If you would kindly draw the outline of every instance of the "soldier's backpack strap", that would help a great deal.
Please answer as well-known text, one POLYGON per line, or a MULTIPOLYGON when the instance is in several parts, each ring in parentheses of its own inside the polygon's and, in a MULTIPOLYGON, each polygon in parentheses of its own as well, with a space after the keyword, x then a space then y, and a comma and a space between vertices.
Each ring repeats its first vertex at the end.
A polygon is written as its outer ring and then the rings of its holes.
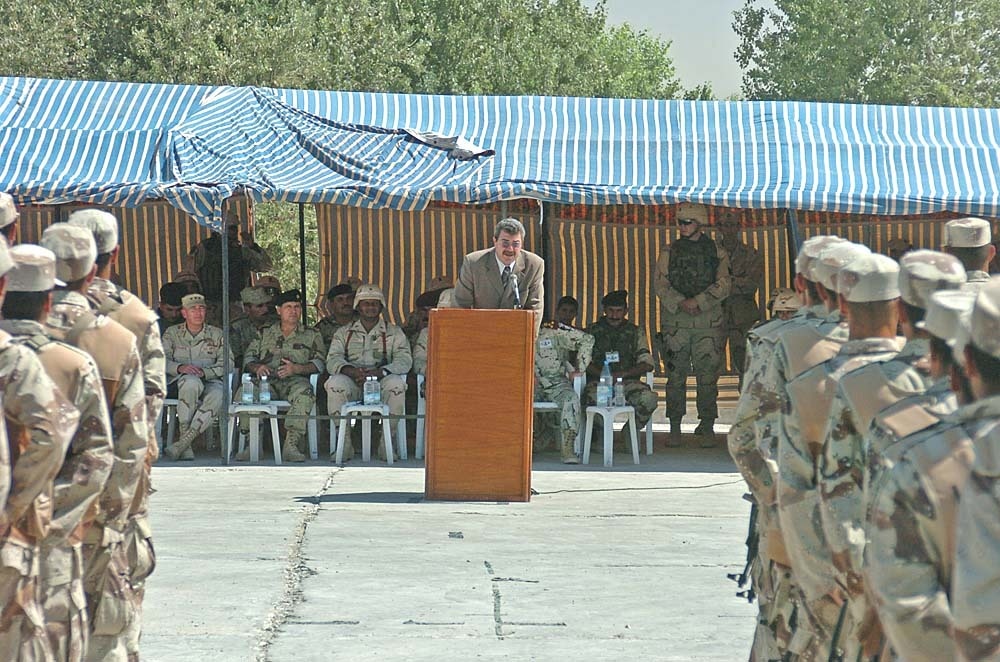
POLYGON ((901 391, 889 381, 881 367, 881 363, 872 363, 844 375, 839 382, 848 404, 851 408, 858 424, 858 432, 864 434, 877 414, 884 409, 912 393, 901 391))
POLYGON ((811 368, 836 355, 842 344, 822 334, 812 323, 791 329, 783 338, 785 345, 789 366, 788 378, 793 379, 811 368))
POLYGON ((834 396, 836 384, 829 376, 825 366, 818 366, 788 383, 787 390, 791 406, 791 413, 796 416, 799 422, 802 438, 816 458, 822 447, 830 406, 834 396))

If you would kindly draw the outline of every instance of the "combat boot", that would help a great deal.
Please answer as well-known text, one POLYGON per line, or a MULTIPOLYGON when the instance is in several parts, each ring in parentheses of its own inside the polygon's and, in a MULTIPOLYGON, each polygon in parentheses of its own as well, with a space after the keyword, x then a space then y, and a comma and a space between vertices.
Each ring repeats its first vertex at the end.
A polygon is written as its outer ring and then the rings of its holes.
POLYGON ((668 438, 666 442, 666 447, 671 448, 677 448, 682 446, 681 435, 681 421, 680 417, 675 419, 670 419, 670 429, 668 434, 668 438))
POLYGON ((695 431, 695 433, 699 440, 699 446, 702 448, 713 448, 716 444, 714 429, 714 425, 715 419, 705 418, 707 419, 701 419, 695 431))
POLYGON ((574 444, 575 434, 562 440, 560 451, 561 451, 561 461, 565 464, 579 464, 580 460, 574 451, 574 444))
MULTIPOLYGON (((166 449, 165 453, 171 460, 176 461, 180 459, 188 459, 188 457, 184 457, 199 433, 199 430, 188 427, 183 429, 180 436, 177 441, 166 449)), ((191 454, 190 459, 194 459, 193 454, 191 454)))
POLYGON ((281 452, 283 461, 294 462, 305 462, 306 456, 298 449, 298 441, 299 435, 294 433, 287 433, 281 452))

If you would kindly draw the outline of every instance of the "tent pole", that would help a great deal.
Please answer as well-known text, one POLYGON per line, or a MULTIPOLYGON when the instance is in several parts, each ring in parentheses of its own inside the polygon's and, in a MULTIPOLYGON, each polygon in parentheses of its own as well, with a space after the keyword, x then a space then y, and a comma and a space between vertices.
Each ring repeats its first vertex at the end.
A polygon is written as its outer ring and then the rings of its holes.
MULTIPOLYGON (((223 380, 223 403, 232 403, 232 383, 231 376, 233 368, 232 363, 229 336, 230 332, 229 293, 230 272, 229 265, 229 243, 225 225, 225 216, 220 216, 220 222, 222 253, 222 277, 223 281, 222 300, 223 350, 224 363, 223 380)), ((229 408, 228 404, 222 407, 222 416, 220 416, 220 446, 224 453, 231 443, 227 440, 229 420, 229 408)), ((230 453, 225 453, 223 464, 230 465, 230 453)))
POLYGON ((299 245, 300 267, 300 280, 303 304, 302 309, 302 320, 304 325, 308 326, 308 307, 306 303, 308 300, 306 280, 306 254, 305 231, 305 208, 303 203, 299 203, 298 207, 299 213, 299 245))
POLYGON ((799 226, 796 211, 792 209, 786 209, 786 224, 788 251, 789 259, 793 264, 801 246, 803 239, 799 226))

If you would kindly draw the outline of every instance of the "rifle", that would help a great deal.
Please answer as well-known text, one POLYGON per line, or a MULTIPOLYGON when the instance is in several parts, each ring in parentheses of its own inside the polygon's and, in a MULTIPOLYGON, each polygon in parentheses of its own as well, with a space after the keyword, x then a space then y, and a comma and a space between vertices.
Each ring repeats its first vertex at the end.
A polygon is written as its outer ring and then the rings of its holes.
MULTIPOLYGON (((750 493, 743 494, 743 498, 752 504, 751 509, 747 537, 745 542, 747 549, 745 565, 741 573, 727 573, 727 578, 736 582, 739 588, 744 588, 750 580, 750 571, 758 557, 759 547, 759 533, 757 529, 757 524, 759 508, 755 499, 750 493)), ((751 604, 757 597, 752 585, 745 590, 736 592, 737 597, 745 598, 751 604)))

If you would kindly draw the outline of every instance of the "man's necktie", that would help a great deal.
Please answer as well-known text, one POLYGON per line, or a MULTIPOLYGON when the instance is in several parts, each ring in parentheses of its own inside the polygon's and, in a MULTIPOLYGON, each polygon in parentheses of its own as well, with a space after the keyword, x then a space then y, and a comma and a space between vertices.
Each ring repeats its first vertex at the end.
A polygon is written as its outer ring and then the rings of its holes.
POLYGON ((511 271, 511 267, 508 265, 504 267, 501 277, 502 282, 505 287, 508 285, 510 278, 511 271))

